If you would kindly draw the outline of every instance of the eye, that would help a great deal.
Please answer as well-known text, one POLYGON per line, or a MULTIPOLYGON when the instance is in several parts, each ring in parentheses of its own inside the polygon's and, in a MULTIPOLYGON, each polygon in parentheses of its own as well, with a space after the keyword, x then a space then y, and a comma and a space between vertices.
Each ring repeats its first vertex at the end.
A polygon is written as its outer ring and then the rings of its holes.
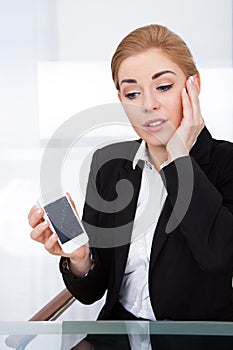
POLYGON ((174 83, 171 84, 163 85, 156 88, 158 90, 162 92, 168 91, 169 90, 173 87, 174 83))
POLYGON ((128 93, 124 95, 127 99, 132 100, 136 98, 140 93, 138 92, 132 92, 128 93))

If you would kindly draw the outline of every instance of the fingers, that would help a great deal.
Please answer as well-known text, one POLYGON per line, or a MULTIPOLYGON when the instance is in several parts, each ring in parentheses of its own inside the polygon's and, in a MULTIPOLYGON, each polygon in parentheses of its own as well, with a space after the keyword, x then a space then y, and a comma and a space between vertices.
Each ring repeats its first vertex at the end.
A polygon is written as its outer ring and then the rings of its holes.
POLYGON ((187 92, 186 88, 183 88, 182 92, 182 96, 183 114, 184 118, 182 119, 183 123, 187 122, 185 121, 190 122, 192 119, 192 113, 193 115, 191 103, 187 92))
POLYGON ((44 244, 45 249, 51 254, 53 255, 62 256, 66 256, 66 255, 63 251, 58 241, 58 237, 57 234, 53 233, 46 241, 44 244))
POLYGON ((28 219, 29 219, 33 212, 37 209, 38 209, 35 204, 30 210, 28 215, 28 219))
POLYGON ((58 237, 57 234, 53 233, 49 227, 49 223, 47 221, 43 221, 43 222, 39 224, 32 230, 30 234, 32 239, 38 242, 43 244, 45 248, 49 253, 53 255, 66 256, 63 251, 58 241, 58 237))
POLYGON ((47 221, 43 221, 43 222, 38 224, 31 232, 30 235, 32 239, 43 244, 45 244, 45 243, 47 240, 52 234, 52 232, 49 227, 49 223, 47 221))
POLYGON ((30 211, 28 215, 28 220, 30 225, 33 229, 30 234, 30 235, 32 239, 41 243, 44 244, 47 240, 52 234, 52 232, 49 227, 49 223, 43 218, 44 212, 45 211, 41 208, 37 208, 35 205, 30 211))
POLYGON ((182 93, 182 97, 184 117, 190 119, 189 122, 192 121, 195 116, 197 111, 197 107, 199 104, 197 92, 196 88, 195 83, 194 77, 190 76, 186 82, 186 88, 183 89, 182 93))
POLYGON ((66 194, 70 202, 78 217, 79 217, 75 204, 70 194, 71 193, 66 192, 66 194))
POLYGON ((58 237, 57 234, 53 233, 51 229, 49 227, 49 222, 43 218, 44 213, 44 209, 33 206, 29 212, 28 216, 28 220, 30 225, 33 229, 30 234, 31 238, 36 241, 43 244, 45 248, 49 253, 53 255, 66 256, 66 255, 63 251, 58 241, 58 237))
POLYGON ((45 220, 43 218, 44 212, 45 211, 41 208, 38 208, 35 206, 33 207, 32 207, 28 215, 28 217, 29 225, 34 228, 40 223, 45 220))
MULTIPOLYGON (((49 226, 49 222, 48 221, 44 219, 44 209, 33 206, 29 212, 28 216, 28 220, 30 225, 33 229, 30 234, 31 238, 36 241, 43 244, 45 248, 50 254, 54 255, 65 256, 69 257, 72 254, 67 254, 63 251, 58 239, 57 233, 53 233, 49 226)), ((67 196, 71 203, 75 210, 75 205, 69 193, 67 193, 67 196)))
POLYGON ((199 82, 193 75, 187 79, 185 87, 183 88, 181 96, 182 100, 183 113, 183 117, 180 124, 175 133, 171 138, 167 144, 166 148, 168 153, 168 159, 172 160, 178 157, 183 156, 189 154, 190 151, 197 138, 204 126, 204 121, 202 117, 200 107, 198 94, 199 90, 199 82))
POLYGON ((204 121, 201 113, 198 92, 199 94, 199 81, 193 75, 187 79, 186 83, 186 87, 182 91, 183 118, 181 124, 190 135, 189 140, 190 138, 190 145, 187 144, 189 149, 200 133, 204 126, 204 121))
POLYGON ((187 94, 184 89, 182 96, 183 100, 184 116, 192 120, 192 125, 197 126, 202 125, 203 121, 203 119, 201 113, 199 99, 199 84, 196 77, 193 76, 189 77, 186 83, 187 94))
POLYGON ((200 119, 201 114, 200 110, 199 99, 197 90, 196 81, 194 77, 190 77, 188 80, 188 89, 190 100, 190 101, 192 108, 192 116, 195 124, 195 121, 199 121, 200 119))

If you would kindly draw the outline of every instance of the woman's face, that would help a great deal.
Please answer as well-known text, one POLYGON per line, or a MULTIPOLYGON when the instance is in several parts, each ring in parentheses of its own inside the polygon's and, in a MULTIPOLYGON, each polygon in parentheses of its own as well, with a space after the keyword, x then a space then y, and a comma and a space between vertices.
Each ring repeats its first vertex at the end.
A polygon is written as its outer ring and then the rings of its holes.
POLYGON ((181 94, 183 87, 185 87, 186 77, 180 67, 166 56, 160 49, 152 48, 144 52, 127 58, 121 63, 118 74, 119 84, 120 85, 119 98, 131 123, 138 135, 150 145, 155 146, 166 145, 168 141, 180 124, 183 116, 183 112, 181 94))

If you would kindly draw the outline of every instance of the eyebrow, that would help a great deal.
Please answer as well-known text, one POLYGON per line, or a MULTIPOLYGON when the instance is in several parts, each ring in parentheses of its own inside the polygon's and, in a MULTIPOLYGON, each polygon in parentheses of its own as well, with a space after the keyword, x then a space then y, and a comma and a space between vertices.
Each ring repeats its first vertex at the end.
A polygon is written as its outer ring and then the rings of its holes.
POLYGON ((170 73, 174 75, 176 75, 173 71, 165 70, 157 73, 156 73, 152 76, 152 80, 159 78, 160 76, 166 74, 170 73))
MULTIPOLYGON (((159 71, 161 72, 156 73, 152 76, 152 80, 154 80, 165 74, 172 73, 170 74, 176 75, 173 71, 165 70, 163 71, 159 71)), ((124 83, 137 83, 137 80, 133 79, 123 79, 120 84, 121 86, 124 83)))
POLYGON ((124 83, 136 83, 138 82, 134 79, 123 79, 120 84, 121 85, 124 83))

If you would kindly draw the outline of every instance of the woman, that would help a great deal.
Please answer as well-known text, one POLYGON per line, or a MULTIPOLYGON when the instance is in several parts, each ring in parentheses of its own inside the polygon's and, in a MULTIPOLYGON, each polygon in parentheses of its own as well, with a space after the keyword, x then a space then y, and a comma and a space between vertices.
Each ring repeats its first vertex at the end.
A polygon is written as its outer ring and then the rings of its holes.
POLYGON ((90 236, 91 255, 89 246, 83 246, 68 256, 63 252, 57 241, 57 236, 50 231, 48 223, 43 221, 43 211, 33 207, 29 214, 29 222, 32 227, 31 237, 44 244, 46 249, 52 254, 62 256, 60 267, 66 286, 75 297, 84 304, 91 304, 98 300, 107 292, 105 304, 97 318, 104 320, 114 319, 181 320, 233 321, 233 312, 231 278, 233 267, 233 146, 230 142, 220 141, 213 139, 204 124, 199 105, 200 77, 189 49, 180 37, 161 25, 149 25, 135 30, 126 36, 118 46, 112 60, 112 74, 119 98, 140 140, 114 144, 97 151, 94 155, 91 167, 83 216, 83 221, 90 236), (100 203, 98 208, 93 208, 90 204, 96 185, 99 196, 109 203, 117 199, 116 186, 121 179, 130 181, 133 186, 133 193, 130 202, 123 208, 110 213, 100 203), (138 233, 137 225, 146 200, 146 193, 152 194, 149 205, 151 209, 146 218, 150 223, 143 232, 138 233), (114 233, 110 238, 119 240, 118 244, 103 246, 98 237, 106 238, 106 232, 113 229, 114 233), (116 152, 123 152, 125 157, 115 157, 116 152), (100 162, 102 167, 98 169, 100 162))

